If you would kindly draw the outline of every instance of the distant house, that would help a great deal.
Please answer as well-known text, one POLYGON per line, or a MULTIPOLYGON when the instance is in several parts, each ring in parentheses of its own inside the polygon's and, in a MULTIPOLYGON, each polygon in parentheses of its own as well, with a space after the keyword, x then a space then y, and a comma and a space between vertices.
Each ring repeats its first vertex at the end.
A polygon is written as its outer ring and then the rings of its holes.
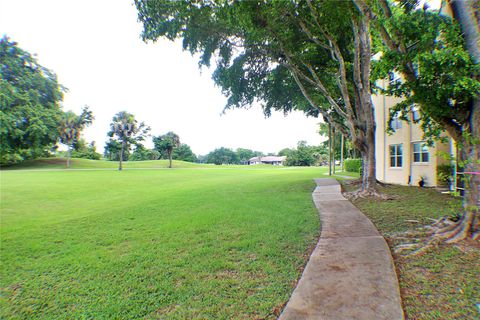
POLYGON ((249 165, 263 164, 278 165, 283 165, 286 160, 286 156, 266 156, 262 157, 254 157, 250 159, 249 160, 249 165))

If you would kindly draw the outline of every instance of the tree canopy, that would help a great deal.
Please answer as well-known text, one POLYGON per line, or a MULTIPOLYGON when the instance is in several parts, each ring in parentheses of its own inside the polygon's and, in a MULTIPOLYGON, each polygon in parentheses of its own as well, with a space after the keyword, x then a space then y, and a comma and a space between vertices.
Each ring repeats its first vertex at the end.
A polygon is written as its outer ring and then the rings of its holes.
POLYGON ((223 147, 215 149, 206 156, 206 163, 210 163, 218 165, 227 164, 237 164, 238 162, 238 157, 236 153, 231 149, 223 147))
POLYGON ((59 135, 58 129, 60 125, 62 116, 61 103, 65 89, 58 83, 56 74, 40 65, 32 55, 19 47, 17 43, 4 36, 0 41, 0 164, 9 164, 28 159, 48 155, 57 142, 59 135))
POLYGON ((112 161, 120 161, 120 154, 122 151, 122 161, 126 161, 130 158, 131 152, 130 148, 123 148, 123 153, 122 150, 122 144, 120 141, 110 138, 110 139, 106 141, 104 148, 104 158, 109 160, 112 161))
POLYGON ((156 150, 161 153, 166 153, 167 156, 169 160, 169 167, 172 168, 172 156, 173 150, 179 147, 180 145, 180 139, 178 135, 173 132, 167 132, 166 134, 155 137, 153 137, 153 142, 156 150))
POLYGON ((317 154, 314 148, 307 146, 306 141, 298 141, 297 148, 289 151, 287 156, 286 163, 287 166, 311 166, 316 164, 316 158, 317 154))
POLYGON ((96 147, 95 141, 93 141, 89 143, 82 138, 81 138, 75 142, 73 146, 73 150, 71 152, 71 157, 76 158, 82 158, 94 160, 99 160, 103 157, 102 156, 101 154, 97 152, 96 147))
POLYGON ((399 46, 392 47, 385 42, 380 47, 383 54, 375 64, 373 80, 388 78, 388 73, 395 72, 404 76, 401 80, 393 82, 385 88, 378 87, 377 90, 386 95, 401 97, 402 101, 391 109, 391 116, 399 114, 406 122, 411 120, 408 116, 413 107, 419 107, 422 117, 413 121, 420 122, 427 139, 438 139, 441 133, 445 130, 457 141, 462 141, 462 126, 468 123, 471 112, 471 101, 480 94, 480 82, 476 79, 480 71, 479 65, 475 63, 466 49, 464 40, 459 24, 449 17, 430 10, 414 10, 409 7, 402 6, 392 8, 389 15, 377 14, 378 20, 374 25, 385 29, 399 46))
POLYGON ((156 160, 160 158, 160 154, 157 150, 153 149, 147 149, 143 144, 137 143, 135 149, 131 155, 128 158, 129 161, 139 161, 152 160, 156 160))
POLYGON ((189 145, 182 143, 178 146, 178 147, 173 150, 172 155, 172 159, 185 161, 190 162, 196 162, 198 157, 194 154, 189 145))
POLYGON ((209 65, 215 57, 216 68, 213 78, 228 98, 227 107, 246 107, 256 102, 261 104, 267 115, 273 109, 287 111, 294 109, 303 110, 309 115, 322 116, 337 127, 338 131, 349 137, 365 158, 364 164, 369 168, 364 171, 364 187, 369 193, 375 187, 374 134, 375 126, 371 102, 370 69, 372 47, 370 41, 369 17, 364 15, 349 1, 300 2, 280 1, 258 1, 204 2, 200 3, 136 0, 140 20, 144 23, 143 39, 154 40, 160 37, 171 39, 181 38, 185 49, 193 53, 200 53, 200 65, 209 65))

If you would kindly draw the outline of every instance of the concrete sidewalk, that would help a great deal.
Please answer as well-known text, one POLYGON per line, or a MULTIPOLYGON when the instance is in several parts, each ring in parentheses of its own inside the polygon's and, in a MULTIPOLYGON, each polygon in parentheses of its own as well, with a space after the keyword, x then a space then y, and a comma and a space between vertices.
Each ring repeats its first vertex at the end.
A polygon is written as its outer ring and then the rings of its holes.
POLYGON ((327 320, 358 319, 372 320, 383 319, 393 320, 404 319, 399 289, 398 281, 389 249, 384 239, 369 219, 347 200, 342 196, 339 183, 333 179, 316 179, 317 186, 312 195, 315 204, 320 213, 322 230, 320 239, 308 262, 300 280, 289 301, 279 318, 281 320, 323 319, 327 320))

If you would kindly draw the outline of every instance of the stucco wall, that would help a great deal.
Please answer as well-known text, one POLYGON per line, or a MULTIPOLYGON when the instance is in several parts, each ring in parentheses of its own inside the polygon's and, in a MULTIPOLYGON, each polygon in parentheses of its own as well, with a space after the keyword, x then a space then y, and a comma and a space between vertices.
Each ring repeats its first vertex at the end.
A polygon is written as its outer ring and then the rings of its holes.
MULTIPOLYGON (((402 121, 402 128, 397 129, 394 133, 390 134, 385 133, 389 117, 389 108, 400 102, 400 98, 378 95, 373 95, 372 98, 375 110, 376 130, 376 174, 378 180, 388 183, 417 186, 421 176, 425 177, 427 186, 437 186, 436 173, 436 169, 437 163, 442 163, 446 161, 437 153, 440 151, 449 152, 449 144, 440 144, 429 147, 429 158, 428 162, 422 163, 415 163, 413 156, 413 143, 423 141, 423 132, 418 124, 410 123, 402 121), (390 145, 401 144, 403 149, 402 167, 390 167, 390 145)), ((378 84, 383 86, 387 83, 381 80, 378 84)))

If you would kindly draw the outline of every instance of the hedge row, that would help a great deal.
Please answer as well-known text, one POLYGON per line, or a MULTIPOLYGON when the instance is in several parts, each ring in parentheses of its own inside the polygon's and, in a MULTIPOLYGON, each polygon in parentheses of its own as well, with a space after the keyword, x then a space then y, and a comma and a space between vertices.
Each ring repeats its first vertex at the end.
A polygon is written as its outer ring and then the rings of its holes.
POLYGON ((345 170, 348 172, 353 172, 360 173, 362 166, 362 159, 346 159, 345 162, 345 170))

